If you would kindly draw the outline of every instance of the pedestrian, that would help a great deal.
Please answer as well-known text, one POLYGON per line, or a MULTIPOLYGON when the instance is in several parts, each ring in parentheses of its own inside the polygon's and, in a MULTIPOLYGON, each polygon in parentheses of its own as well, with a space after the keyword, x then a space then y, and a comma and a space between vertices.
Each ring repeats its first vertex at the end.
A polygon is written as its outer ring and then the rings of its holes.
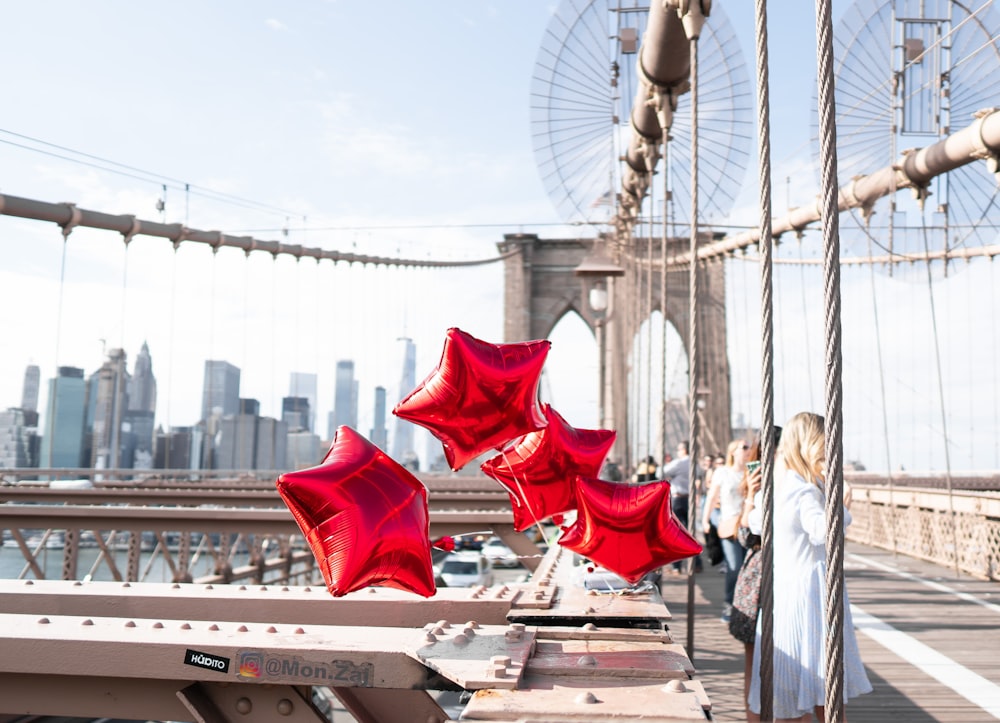
MULTIPOLYGON (((664 467, 661 473, 662 478, 670 482, 671 507, 674 515, 685 529, 688 529, 689 498, 691 490, 691 484, 689 448, 687 441, 680 441, 677 446, 677 457, 664 467)), ((672 573, 676 575, 682 574, 682 561, 677 561, 672 564, 672 573)), ((694 571, 699 572, 702 567, 700 555, 694 557, 694 571)))
MULTIPOLYGON (((741 492, 744 500, 736 538, 746 551, 736 581, 729 625, 730 634, 744 645, 744 702, 748 723, 759 723, 759 716, 748 709, 748 699, 753 662, 760 593, 761 563, 761 536, 750 529, 750 518, 757 506, 757 492, 761 489, 762 469, 759 462, 761 449, 759 436, 752 444, 747 457, 746 470, 741 485, 741 492)), ((772 455, 776 452, 781 434, 781 427, 774 426, 773 433, 772 455)))
MULTIPOLYGON (((810 413, 799 413, 789 421, 783 430, 779 451, 785 471, 775 483, 773 525, 773 587, 774 591, 773 622, 773 710, 776 721, 809 721, 814 713, 824 721, 825 685, 825 658, 826 542, 827 530, 824 495, 825 457, 823 417, 810 413)), ((845 587, 843 598, 843 693, 845 702, 872 690, 861 660, 845 587)), ((750 711, 760 713, 760 624, 758 620, 749 698, 750 711)), ((850 487, 844 484, 845 526, 850 523, 850 487)))
POLYGON ((751 446, 743 439, 735 439, 727 446, 727 464, 714 470, 702 517, 702 530, 708 536, 712 523, 711 517, 717 501, 719 505, 719 518, 716 524, 718 535, 721 540, 726 567, 724 601, 721 619, 725 624, 730 622, 732 605, 737 576, 742 565, 745 549, 736 538, 743 502, 743 489, 741 485, 744 479, 746 456, 751 446))

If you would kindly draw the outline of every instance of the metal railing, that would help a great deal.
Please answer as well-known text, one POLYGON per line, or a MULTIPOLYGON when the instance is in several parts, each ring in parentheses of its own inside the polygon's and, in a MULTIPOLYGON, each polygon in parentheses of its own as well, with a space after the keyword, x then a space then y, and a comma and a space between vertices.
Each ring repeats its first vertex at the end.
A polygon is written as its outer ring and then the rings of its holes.
POLYGON ((846 532, 847 539, 928 561, 961 571, 981 579, 1000 580, 1000 492, 962 490, 953 492, 950 496, 946 490, 923 487, 862 484, 852 481, 853 492, 852 521, 846 532), (958 540, 957 550, 954 540, 958 540))

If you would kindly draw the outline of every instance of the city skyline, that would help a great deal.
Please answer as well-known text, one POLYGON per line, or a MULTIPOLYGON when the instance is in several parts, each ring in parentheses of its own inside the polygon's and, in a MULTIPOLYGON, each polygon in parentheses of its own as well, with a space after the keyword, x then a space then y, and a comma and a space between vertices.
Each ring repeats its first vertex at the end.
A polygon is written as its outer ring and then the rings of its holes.
MULTIPOLYGON (((263 461, 285 458, 287 446, 296 465, 319 462, 319 447, 332 441, 332 435, 322 436, 308 426, 315 413, 308 403, 320 375, 301 372, 290 373, 289 390, 303 392, 307 397, 283 397, 281 414, 276 418, 262 414, 260 401, 242 396, 239 384, 241 369, 224 360, 206 360, 201 402, 207 416, 166 427, 157 416, 157 381, 153 371, 153 356, 145 340, 128 371, 128 352, 117 348, 107 349, 105 362, 90 375, 81 367, 61 367, 57 376, 47 380, 48 391, 40 395, 40 370, 36 364, 26 366, 20 407, 8 405, 0 426, 32 429, 42 450, 36 450, 37 466, 148 469, 169 459, 168 453, 160 453, 161 462, 156 462, 155 438, 159 435, 167 438, 201 426, 203 465, 258 469, 263 461), (42 415, 30 407, 38 405, 40 396, 49 408, 42 415), (219 450, 207 443, 217 434, 225 442, 219 450), (260 420, 247 427, 249 419, 266 420, 269 432, 259 430, 260 420), (263 457, 257 460, 261 441, 265 439, 263 457), (73 439, 81 440, 75 453, 73 439), (79 416, 80 425, 68 421, 79 416), (281 443, 275 441, 280 431, 281 443)), ((353 378, 354 360, 338 360, 334 374, 341 374, 341 399, 346 400, 345 421, 358 432, 358 381, 353 378)), ((369 438, 388 453, 391 436, 386 426, 387 389, 380 385, 375 387, 372 414, 375 426, 367 430, 369 438)), ((15 442, 0 452, 4 466, 28 465, 25 450, 15 449, 15 442)), ((174 454, 175 459, 193 463, 191 454, 174 454)), ((408 424, 409 442, 412 446, 413 425, 408 424)), ((337 398, 329 414, 333 420, 337 398)), ((434 459, 429 451, 427 465, 434 459)))

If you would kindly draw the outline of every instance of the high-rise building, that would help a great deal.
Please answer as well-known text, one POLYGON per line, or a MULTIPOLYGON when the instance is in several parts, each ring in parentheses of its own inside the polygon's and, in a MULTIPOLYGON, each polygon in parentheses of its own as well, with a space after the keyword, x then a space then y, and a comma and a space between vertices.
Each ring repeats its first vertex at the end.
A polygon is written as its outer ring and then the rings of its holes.
POLYGON ((97 469, 118 468, 122 465, 122 425, 125 412, 128 408, 127 390, 129 386, 129 375, 126 368, 126 355, 123 349, 110 349, 104 363, 97 373, 96 402, 94 413, 92 435, 92 450, 89 465, 97 469))
POLYGON ((254 469, 265 470, 281 470, 285 468, 286 464, 287 436, 288 436, 287 425, 283 422, 270 417, 259 417, 257 421, 257 429, 255 447, 254 469))
POLYGON ((25 422, 25 411, 17 408, 11 408, 0 412, 0 468, 22 468, 30 466, 30 445, 28 428, 25 422))
POLYGON ((236 414, 223 417, 219 422, 219 428, 214 440, 213 461, 212 468, 216 469, 241 470, 255 469, 255 451, 258 417, 254 414, 236 414))
POLYGON ((348 426, 353 429, 357 429, 358 407, 357 403, 358 385, 354 378, 354 360, 339 360, 336 365, 335 386, 334 408, 329 418, 328 433, 332 440, 338 427, 344 425, 348 426))
POLYGON ((152 370, 152 364, 148 344, 144 342, 135 360, 134 368, 128 389, 128 411, 156 412, 157 391, 156 380, 152 370))
POLYGON ((375 387, 374 412, 374 423, 369 436, 371 442, 384 451, 387 445, 386 410, 386 389, 381 386, 375 387))
POLYGON ((167 434, 159 430, 156 435, 156 446, 154 462, 154 469, 188 469, 195 470, 201 468, 201 453, 204 430, 198 426, 191 427, 173 427, 167 434))
POLYGON ((318 399, 317 392, 317 375, 313 373, 290 372, 289 397, 303 397, 307 399, 309 414, 302 427, 311 431, 316 431, 316 420, 318 399))
POLYGON ((204 375, 201 420, 207 420, 215 413, 224 416, 238 414, 239 407, 240 369, 226 361, 212 360, 206 360, 204 375))
POLYGON ((313 433, 305 431, 289 431, 287 435, 286 464, 292 471, 318 465, 322 459, 319 436, 313 433))
POLYGON ((87 389, 83 369, 63 366, 58 368, 56 377, 49 380, 44 431, 39 462, 39 467, 50 468, 72 468, 86 465, 81 458, 83 446, 86 399, 87 389))
POLYGON ((306 397, 291 396, 282 398, 282 420, 287 426, 290 431, 309 431, 309 421, 311 413, 309 399, 306 397))
POLYGON ((136 358, 132 375, 128 385, 128 408, 123 417, 123 437, 121 466, 127 468, 152 469, 154 453, 154 423, 157 395, 156 380, 152 370, 152 362, 147 343, 144 342, 136 358))
MULTIPOLYGON (((418 456, 415 449, 414 438, 415 424, 396 416, 395 421, 391 456, 397 461, 403 464, 412 463, 418 456)), ((404 343, 403 354, 402 374, 397 391, 397 399, 402 399, 416 387, 416 349, 412 339, 404 337, 399 340, 404 343)))
POLYGON ((36 427, 38 422, 38 403, 40 387, 40 368, 33 364, 26 367, 23 385, 22 396, 22 400, 20 409, 25 413, 25 425, 28 427, 36 427))

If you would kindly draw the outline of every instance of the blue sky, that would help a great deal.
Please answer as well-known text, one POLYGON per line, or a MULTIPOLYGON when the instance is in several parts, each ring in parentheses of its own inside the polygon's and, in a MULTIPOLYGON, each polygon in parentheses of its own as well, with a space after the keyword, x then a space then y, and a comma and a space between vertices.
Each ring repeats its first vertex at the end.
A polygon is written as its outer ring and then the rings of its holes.
MULTIPOLYGON (((532 72, 554 5, 530 0, 429 2, 179 2, 164 4, 58 1, 11 4, 0 27, 0 60, 7 69, 0 121, 0 192, 98 210, 277 240, 285 227, 293 243, 421 258, 491 257, 504 233, 527 231, 550 237, 579 234, 579 228, 563 226, 540 179, 532 147, 529 100, 532 72), (142 170, 115 173, 55 156, 87 160, 55 145, 142 170), (254 202, 222 202, 217 194, 254 202)), ((0 406, 17 405, 24 365, 38 362, 45 380, 57 364, 98 368, 103 346, 124 346, 131 360, 148 339, 160 387, 159 422, 177 425, 197 421, 204 358, 225 358, 243 369, 243 395, 257 398, 271 415, 287 389, 289 371, 320 371, 320 417, 332 402, 332 370, 336 359, 355 357, 361 374, 361 432, 368 432, 371 387, 388 386, 391 400, 399 374, 399 335, 418 340, 418 379, 432 371, 448 326, 458 326, 489 341, 502 340, 501 265, 444 272, 349 269, 222 249, 214 260, 207 249, 184 245, 176 255, 162 239, 138 238, 127 251, 115 235, 81 229, 70 235, 61 315, 58 302, 62 239, 55 225, 0 216, 1 282, 9 294, 0 321, 10 341, 0 359, 0 406)), ((787 3, 770 18, 776 211, 810 201, 818 189, 810 164, 814 59, 813 3, 787 3)), ((926 297, 926 288, 895 280, 881 286, 884 346, 895 350, 891 409, 907 468, 942 467, 942 455, 923 451, 938 443, 927 347, 929 330, 904 314, 926 297)), ((822 313, 817 271, 795 268, 784 276, 783 379, 776 385, 778 418, 822 405, 822 313)), ((881 408, 873 378, 870 280, 862 273, 845 273, 845 288, 858 290, 844 308, 856 352, 848 365, 853 436, 844 441, 847 458, 880 458, 881 408)), ((592 338, 578 319, 558 326, 542 393, 576 426, 596 425, 596 361, 592 338)), ((756 267, 731 262, 730 304, 734 413, 759 422, 755 336, 756 267)), ((946 358, 959 446, 966 466, 995 466, 995 441, 976 430, 995 427, 996 404, 977 404, 965 355, 946 358)), ((940 305, 960 309, 972 278, 989 289, 997 272, 982 264, 942 286, 940 305)), ((753 4, 717 1, 736 30, 752 78, 753 4)), ((750 168, 732 222, 756 224, 756 171, 750 168)), ((683 390, 683 365, 671 364, 667 385, 683 390)), ((953 350, 966 329, 957 322, 946 325, 953 350)), ((983 317, 995 326, 995 297, 983 317)), ((817 250, 816 234, 806 237, 807 254, 817 250)))

